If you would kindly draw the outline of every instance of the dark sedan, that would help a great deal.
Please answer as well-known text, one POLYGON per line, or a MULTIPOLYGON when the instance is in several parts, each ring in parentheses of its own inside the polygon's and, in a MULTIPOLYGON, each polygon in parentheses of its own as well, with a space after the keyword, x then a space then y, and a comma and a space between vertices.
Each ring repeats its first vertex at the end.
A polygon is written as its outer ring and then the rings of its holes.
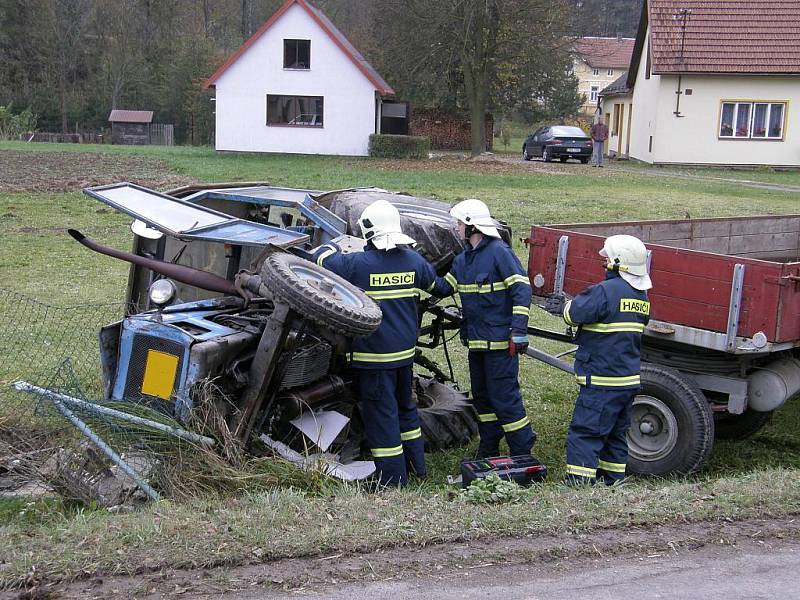
POLYGON ((588 163, 592 153, 592 140, 583 130, 578 127, 559 125, 541 127, 525 140, 522 151, 523 159, 527 161, 535 157, 540 157, 546 162, 551 162, 555 159, 565 162, 570 158, 579 160, 584 164, 588 163))

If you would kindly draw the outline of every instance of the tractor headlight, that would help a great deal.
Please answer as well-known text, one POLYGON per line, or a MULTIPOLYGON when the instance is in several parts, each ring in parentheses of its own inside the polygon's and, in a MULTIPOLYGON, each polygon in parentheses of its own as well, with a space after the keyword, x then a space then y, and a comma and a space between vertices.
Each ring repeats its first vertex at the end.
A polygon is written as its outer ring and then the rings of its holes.
POLYGON ((152 303, 159 307, 167 305, 169 303, 175 298, 177 291, 175 284, 170 279, 160 279, 152 283, 149 289, 149 298, 152 303))

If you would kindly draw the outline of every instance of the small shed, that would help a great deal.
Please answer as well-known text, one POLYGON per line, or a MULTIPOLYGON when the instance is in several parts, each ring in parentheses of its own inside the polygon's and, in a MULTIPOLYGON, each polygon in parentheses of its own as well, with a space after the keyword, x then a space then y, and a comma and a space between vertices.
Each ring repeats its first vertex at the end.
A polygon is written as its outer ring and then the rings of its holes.
POLYGON ((146 145, 151 143, 150 131, 150 127, 153 117, 153 111, 125 110, 113 109, 108 119, 111 124, 112 132, 112 144, 139 145, 146 145))

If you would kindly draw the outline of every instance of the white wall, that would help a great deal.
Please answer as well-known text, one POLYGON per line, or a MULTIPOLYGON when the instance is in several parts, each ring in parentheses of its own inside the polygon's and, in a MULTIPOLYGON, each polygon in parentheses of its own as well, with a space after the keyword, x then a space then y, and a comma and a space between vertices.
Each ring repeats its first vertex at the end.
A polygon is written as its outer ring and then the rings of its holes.
POLYGON ((657 150, 658 139, 656 135, 656 120, 658 112, 660 97, 660 84, 658 76, 652 75, 650 79, 645 79, 650 34, 648 30, 638 69, 633 91, 633 117, 631 129, 631 144, 630 157, 652 164, 654 153, 649 150, 650 136, 653 136, 653 150, 657 150))
POLYGON ((658 124, 654 163, 673 163, 749 165, 800 166, 800 77, 762 76, 707 76, 691 75, 681 77, 681 89, 692 88, 692 96, 682 94, 680 98, 680 118, 674 115, 678 76, 662 76, 660 83, 660 101, 658 107, 658 124), (722 100, 787 101, 783 141, 771 140, 718 139, 721 104, 722 100))
POLYGON ((285 13, 216 80, 216 149, 226 151, 274 152, 320 154, 367 155, 369 135, 375 132, 376 106, 374 86, 299 5, 295 4, 285 13), (324 96, 324 126, 320 128, 276 126, 266 126, 266 94, 324 96), (283 39, 311 39, 311 67, 308 71, 283 70, 283 39))

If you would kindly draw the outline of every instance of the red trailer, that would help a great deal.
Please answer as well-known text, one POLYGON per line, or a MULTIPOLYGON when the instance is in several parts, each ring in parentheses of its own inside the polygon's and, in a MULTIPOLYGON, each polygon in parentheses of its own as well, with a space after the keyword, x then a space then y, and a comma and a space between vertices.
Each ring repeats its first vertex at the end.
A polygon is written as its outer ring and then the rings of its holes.
MULTIPOLYGON (((740 439, 753 434, 766 424, 772 412, 800 390, 800 215, 533 226, 529 240, 529 273, 535 301, 541 302, 552 293, 574 295, 603 278, 604 260, 598 253, 606 236, 617 234, 637 235, 649 248, 649 267, 654 286, 650 292, 651 320, 642 339, 642 390, 635 401, 629 438, 629 471, 648 474, 689 473, 699 470, 711 452, 714 438, 740 439)), ((538 353, 536 357, 567 370, 569 365, 538 353)))

